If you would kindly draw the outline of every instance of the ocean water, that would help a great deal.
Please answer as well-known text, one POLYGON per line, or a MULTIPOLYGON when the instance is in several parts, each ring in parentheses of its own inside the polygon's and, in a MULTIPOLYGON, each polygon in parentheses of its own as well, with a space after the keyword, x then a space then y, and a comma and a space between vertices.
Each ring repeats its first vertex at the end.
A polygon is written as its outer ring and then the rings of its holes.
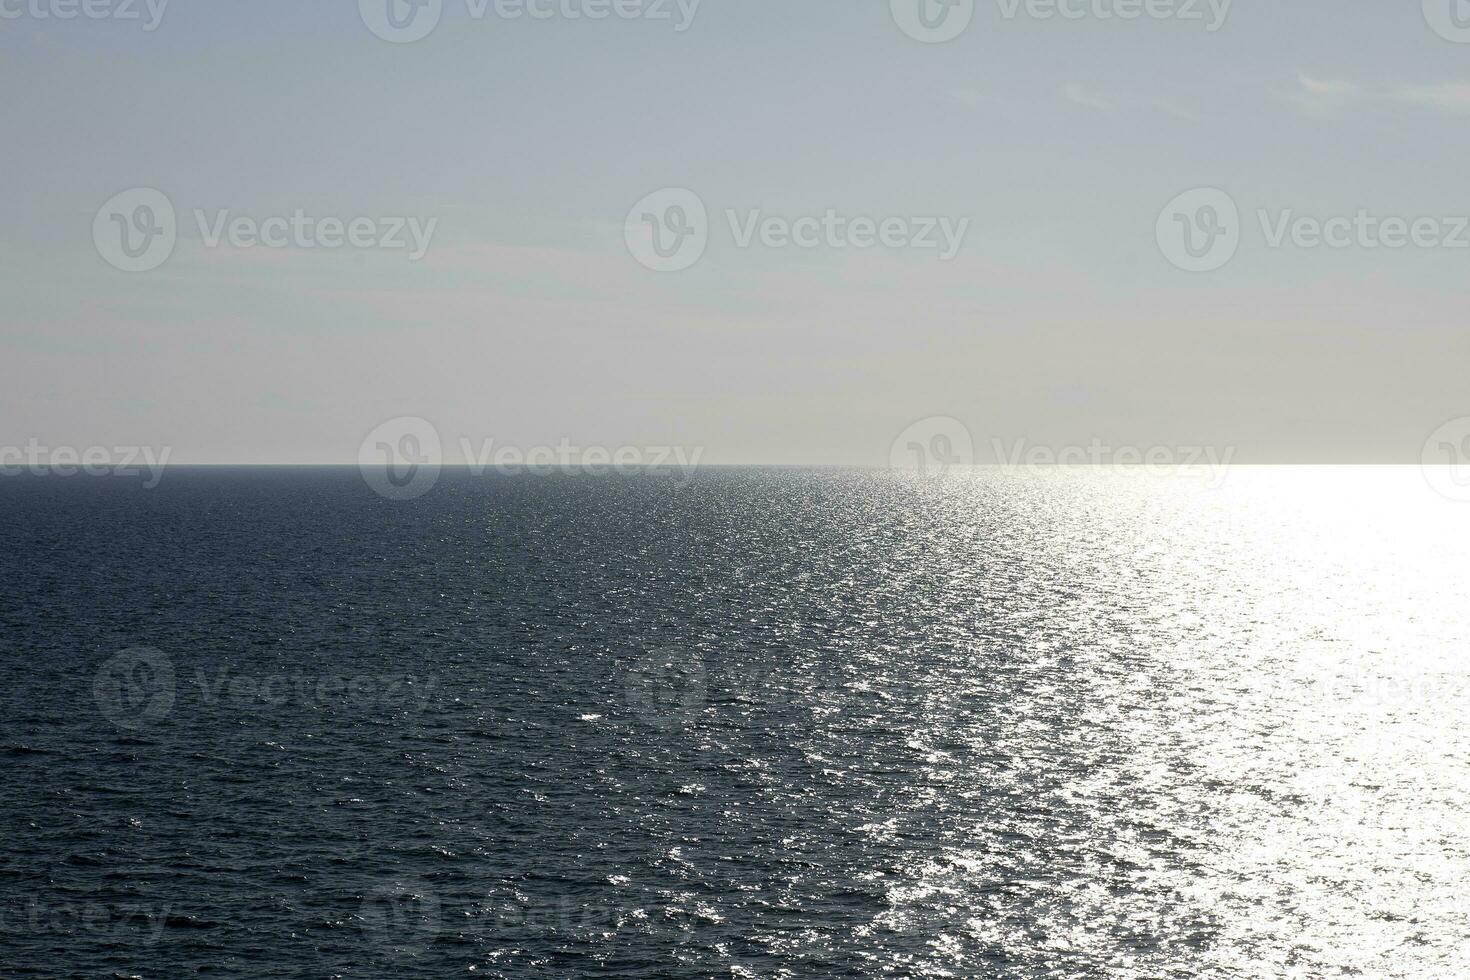
POLYGON ((356 470, 170 469, 154 490, 126 478, 0 479, 0 764, 0 975, 7 977, 625 977, 974 976, 1023 977, 1470 976, 1469 508, 1436 498, 1416 469, 1236 468, 1218 488, 1190 473, 973 470, 935 478, 862 470, 714 469, 693 477, 475 476, 448 470, 427 497, 398 503, 374 495, 356 470))

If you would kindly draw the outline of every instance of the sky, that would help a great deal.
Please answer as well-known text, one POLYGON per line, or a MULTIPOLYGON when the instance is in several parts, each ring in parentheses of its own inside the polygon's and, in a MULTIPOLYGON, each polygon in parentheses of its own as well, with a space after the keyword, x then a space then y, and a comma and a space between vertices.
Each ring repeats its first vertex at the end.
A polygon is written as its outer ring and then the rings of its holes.
POLYGON ((1049 16, 1046 2, 921 0, 824 0, 538 0, 534 18, 509 0, 431 0, 423 10, 390 0, 88 1, 0 1, 0 446, 168 446, 173 462, 355 462, 367 434, 401 416, 430 420, 453 463, 464 445, 700 446, 704 463, 886 463, 900 433, 939 417, 965 426, 980 462, 1004 446, 1228 447, 1237 462, 1417 463, 1435 429, 1470 414, 1470 182, 1470 2, 1351 0, 1218 3, 1158 0, 1129 20, 1130 0, 1061 0, 1074 17, 1049 16), (1334 246, 1317 240, 1309 223, 1335 220, 1334 246), (1418 229, 1393 248, 1393 220, 1418 229))

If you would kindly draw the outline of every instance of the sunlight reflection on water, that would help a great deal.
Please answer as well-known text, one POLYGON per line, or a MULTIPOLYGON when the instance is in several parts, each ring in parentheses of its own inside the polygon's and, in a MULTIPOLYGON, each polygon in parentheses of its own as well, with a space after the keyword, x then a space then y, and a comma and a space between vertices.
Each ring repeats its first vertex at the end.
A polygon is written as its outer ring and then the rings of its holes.
MULTIPOLYGON (((949 895, 957 909, 949 933, 970 933, 994 948, 1027 949, 1062 970, 1089 966, 1122 976, 1159 976, 1155 971, 1238 976, 1347 973, 1387 976, 1470 975, 1470 738, 1463 727, 1470 685, 1462 650, 1468 619, 1463 575, 1470 557, 1470 509, 1440 500, 1410 468, 1236 468, 1219 490, 1178 473, 1163 479, 1141 471, 1032 471, 1009 476, 1034 518, 1014 522, 1040 535, 1050 565, 1089 585, 1073 595, 1043 582, 1015 582, 1022 595, 1052 594, 1052 607, 1019 615, 1032 637, 1055 637, 1053 616, 1069 616, 1075 628, 1051 650, 1036 644, 1028 669, 1045 679, 1014 690, 1000 726, 935 736, 990 741, 992 758, 1021 759, 1063 744, 1071 775, 1051 786, 1059 805, 1036 831, 1053 835, 1056 857, 1077 863, 1070 881, 1029 882, 1005 836, 983 822, 956 834, 889 894, 896 912, 949 895), (1011 879, 993 905, 1012 914, 965 917, 1004 876, 1011 879)), ((955 500, 990 495, 997 474, 984 469, 952 476, 955 500)), ((941 942, 933 957, 953 968, 967 961, 941 942)))

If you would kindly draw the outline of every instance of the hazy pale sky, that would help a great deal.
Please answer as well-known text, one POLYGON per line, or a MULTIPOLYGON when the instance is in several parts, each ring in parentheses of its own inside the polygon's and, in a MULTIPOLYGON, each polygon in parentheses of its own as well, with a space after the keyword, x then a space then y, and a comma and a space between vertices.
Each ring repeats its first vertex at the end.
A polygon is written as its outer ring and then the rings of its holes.
POLYGON ((1037 17, 1007 0, 977 0, 969 26, 947 43, 920 42, 900 0, 618 0, 621 15, 590 19, 608 0, 544 0, 537 19, 473 0, 443 0, 433 31, 411 44, 376 37, 372 0, 130 3, 140 18, 39 16, 73 10, 65 0, 0 0, 0 204, 0 444, 171 446, 174 462, 354 461, 366 433, 397 415, 432 420, 452 461, 459 443, 703 446, 705 462, 885 462, 897 433, 929 415, 963 420, 983 457, 991 441, 1236 447, 1236 461, 1418 462, 1427 436, 1448 419, 1470 415, 1470 246, 1470 182, 1470 59, 1467 2, 1354 0, 1237 1, 1221 24, 1204 0, 1198 18, 1102 18, 1130 0, 1070 0, 1079 19, 1037 17), (638 202, 663 188, 687 189, 707 211, 704 254, 682 271, 656 272, 637 259, 638 202), (1191 234, 1229 223, 1239 243, 1221 268, 1185 272, 1162 245, 1171 200, 1198 187, 1225 192, 1239 217, 1191 209, 1191 234), (97 241, 139 217, 136 198, 109 199, 136 187, 161 191, 176 213, 177 243, 155 270, 122 272, 97 241), (402 228, 410 248, 322 247, 333 235, 287 228, 295 214, 360 226, 363 243, 402 228), (1275 229, 1367 213, 1339 248, 1275 229), (859 246, 862 226, 896 218, 894 242, 932 229, 939 247, 859 246), (1383 219, 1424 220, 1418 242, 1374 249, 1383 219), (232 245, 228 223, 244 215, 285 247, 232 245), (940 229, 963 233, 949 258, 940 229), (430 234, 417 261, 410 228, 430 234))

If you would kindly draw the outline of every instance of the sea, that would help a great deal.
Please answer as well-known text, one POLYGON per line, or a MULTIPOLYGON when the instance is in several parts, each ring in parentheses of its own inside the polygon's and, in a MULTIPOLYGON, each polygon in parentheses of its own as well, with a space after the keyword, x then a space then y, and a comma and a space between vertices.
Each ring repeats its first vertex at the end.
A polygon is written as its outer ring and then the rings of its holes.
POLYGON ((721 468, 619 475, 444 472, 426 495, 390 500, 355 468, 167 467, 160 478, 28 475, 0 478, 0 977, 183 978, 1470 977, 1470 504, 1443 497, 1416 467, 1234 467, 1223 482, 1186 471, 974 468, 924 475, 871 469, 721 468))

